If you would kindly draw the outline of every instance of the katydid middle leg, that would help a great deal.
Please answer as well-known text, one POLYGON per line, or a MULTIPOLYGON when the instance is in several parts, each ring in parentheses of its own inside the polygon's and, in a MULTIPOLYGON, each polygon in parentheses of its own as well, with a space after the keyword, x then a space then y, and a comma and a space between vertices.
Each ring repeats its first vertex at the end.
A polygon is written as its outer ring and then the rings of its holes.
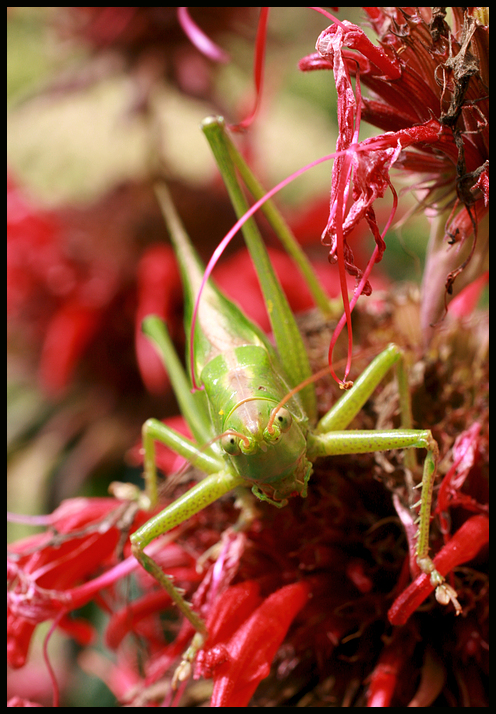
MULTIPOLYGON (((428 553, 429 547, 429 529, 432 494, 439 452, 437 443, 429 430, 411 429, 412 422, 410 398, 402 351, 396 345, 391 344, 375 358, 354 384, 319 422, 315 433, 308 436, 308 455, 311 460, 321 456, 367 453, 397 449, 426 449, 427 453, 424 463, 421 491, 416 550, 417 562, 421 571, 429 575, 432 586, 437 588, 444 583, 444 579, 438 571, 428 553), (399 375, 400 404, 402 427, 398 429, 350 431, 345 430, 363 406, 374 390, 387 373, 396 363, 399 375)), ((409 466, 415 461, 410 460, 409 466)))

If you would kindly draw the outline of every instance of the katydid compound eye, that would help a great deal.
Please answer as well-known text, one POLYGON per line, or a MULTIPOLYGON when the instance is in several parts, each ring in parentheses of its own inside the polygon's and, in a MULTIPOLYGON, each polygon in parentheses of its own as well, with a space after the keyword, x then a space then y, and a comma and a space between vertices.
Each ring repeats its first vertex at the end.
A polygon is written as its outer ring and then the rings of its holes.
POLYGON ((235 434, 225 433, 220 440, 221 447, 227 454, 232 455, 238 455, 241 453, 240 444, 240 438, 234 435, 235 434))
POLYGON ((272 444, 277 443, 280 439, 282 434, 288 431, 291 427, 293 418, 290 412, 286 409, 282 407, 278 408, 272 410, 268 424, 264 431, 264 440, 268 443, 272 444))
POLYGON ((277 412, 274 419, 274 425, 278 426, 281 432, 286 432, 290 429, 292 422, 292 416, 290 412, 284 408, 280 408, 277 412))

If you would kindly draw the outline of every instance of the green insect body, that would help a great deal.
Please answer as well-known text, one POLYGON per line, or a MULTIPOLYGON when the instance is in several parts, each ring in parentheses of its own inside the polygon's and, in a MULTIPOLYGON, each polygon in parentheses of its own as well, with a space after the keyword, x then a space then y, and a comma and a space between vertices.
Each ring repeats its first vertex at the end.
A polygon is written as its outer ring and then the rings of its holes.
MULTIPOLYGON (((144 331, 153 339, 168 369, 181 409, 196 440, 188 440, 153 418, 143 426, 146 492, 140 502, 145 506, 154 506, 157 500, 154 442, 160 440, 206 472, 207 476, 131 535, 132 551, 143 567, 157 579, 198 632, 177 673, 179 680, 187 677, 196 652, 202 645, 207 634, 204 623, 145 549, 151 541, 187 519, 239 485, 250 488, 257 497, 279 507, 285 506, 292 495, 306 496, 313 461, 322 456, 366 453, 396 449, 422 448, 427 450, 423 473, 416 561, 438 589, 440 602, 448 587, 427 553, 431 499, 439 449, 429 430, 412 429, 408 390, 401 350, 393 344, 377 356, 355 383, 316 425, 307 418, 299 393, 295 393, 281 406, 281 402, 295 385, 295 377, 285 371, 280 345, 275 349, 261 330, 209 281, 205 284, 199 305, 193 350, 195 375, 203 389, 192 394, 188 380, 179 364, 163 324, 158 318, 150 317, 144 322, 144 331), (346 431, 348 426, 386 374, 395 364, 397 368, 403 428, 378 431, 346 431)), ((191 333, 193 309, 203 276, 203 267, 187 237, 163 186, 158 193, 181 270, 185 293, 185 324, 187 336, 191 333)))
MULTIPOLYGON (((280 507, 286 505, 288 497, 295 494, 306 495, 306 487, 311 471, 311 464, 306 458, 306 418, 297 394, 292 398, 289 405, 276 415, 272 427, 267 428, 273 411, 290 389, 276 351, 262 331, 210 281, 204 287, 199 307, 194 349, 194 368, 204 389, 213 430, 211 437, 224 434, 220 441, 221 453, 237 474, 251 484, 255 495, 280 507)), ((185 331, 190 336, 193 309, 203 276, 204 268, 181 225, 177 224, 171 232, 185 288, 185 331)), ((163 191, 161 200, 166 202, 170 221, 175 219, 173 208, 163 191)))

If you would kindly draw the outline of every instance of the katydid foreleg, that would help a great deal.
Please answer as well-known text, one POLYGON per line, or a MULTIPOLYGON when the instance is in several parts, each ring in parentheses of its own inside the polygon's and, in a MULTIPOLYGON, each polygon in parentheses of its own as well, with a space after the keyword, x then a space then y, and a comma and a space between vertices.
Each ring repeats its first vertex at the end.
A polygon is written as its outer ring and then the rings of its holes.
MULTIPOLYGON (((172 600, 196 630, 192 643, 183 655, 181 663, 176 671, 173 683, 174 688, 178 681, 186 679, 190 676, 191 665, 198 651, 203 645, 208 634, 205 623, 185 599, 182 592, 175 586, 171 579, 153 559, 145 553, 145 547, 155 539, 188 519, 222 496, 243 483, 243 479, 225 470, 208 476, 151 519, 130 536, 132 553, 141 565, 166 591, 172 600)), ((147 432, 148 447, 156 438, 177 450, 181 437, 176 432, 173 439, 169 441, 165 431, 154 428, 161 423, 149 419, 144 428, 147 432)), ((190 441, 184 440, 185 449, 190 448, 190 441)), ((148 452, 148 463, 151 463, 153 454, 148 452)))
POLYGON ((205 635, 207 630, 202 620, 191 608, 180 592, 173 584, 171 580, 154 560, 144 552, 144 548, 156 538, 182 523, 222 496, 243 483, 241 478, 225 470, 208 476, 158 514, 152 518, 134 533, 130 537, 133 554, 147 572, 153 576, 164 588, 181 611, 198 631, 205 635))

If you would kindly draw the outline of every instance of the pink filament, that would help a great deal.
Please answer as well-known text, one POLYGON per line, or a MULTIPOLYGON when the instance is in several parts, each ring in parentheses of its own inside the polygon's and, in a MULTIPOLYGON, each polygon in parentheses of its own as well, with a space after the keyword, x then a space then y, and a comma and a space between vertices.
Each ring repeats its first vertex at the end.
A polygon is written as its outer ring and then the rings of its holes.
POLYGON ((210 59, 222 63, 228 63, 230 60, 230 56, 210 39, 196 24, 191 18, 186 7, 178 7, 178 21, 187 36, 194 46, 203 54, 210 59))

